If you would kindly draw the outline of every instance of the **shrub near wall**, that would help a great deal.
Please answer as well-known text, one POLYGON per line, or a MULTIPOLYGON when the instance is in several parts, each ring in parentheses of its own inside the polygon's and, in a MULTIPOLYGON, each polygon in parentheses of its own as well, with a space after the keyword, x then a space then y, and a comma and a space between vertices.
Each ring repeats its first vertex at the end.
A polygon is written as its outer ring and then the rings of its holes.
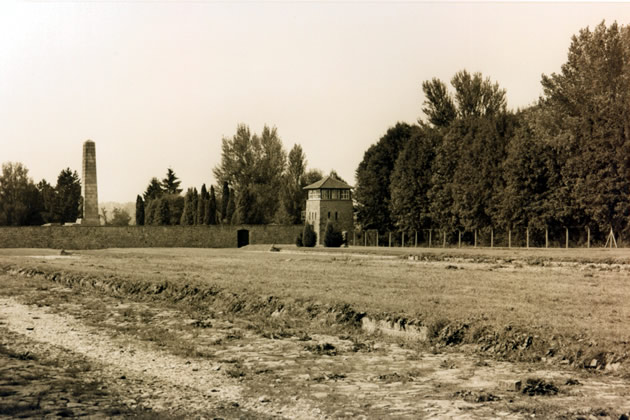
POLYGON ((259 226, 255 225, 243 226, 214 226, 134 226, 116 227, 112 226, 102 227, 74 226, 18 227, 0 227, 0 248, 33 248, 78 249, 120 248, 141 247, 189 247, 212 248, 229 248, 237 246, 237 229, 249 229, 250 244, 292 244, 297 233, 301 230, 301 226, 259 226))

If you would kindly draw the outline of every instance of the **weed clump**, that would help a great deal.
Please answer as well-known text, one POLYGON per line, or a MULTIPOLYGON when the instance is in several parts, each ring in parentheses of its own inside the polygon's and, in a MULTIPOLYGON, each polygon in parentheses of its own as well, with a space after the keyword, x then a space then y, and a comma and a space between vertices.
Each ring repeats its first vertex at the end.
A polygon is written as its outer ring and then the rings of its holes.
POLYGON ((306 350, 319 355, 324 355, 333 356, 337 354, 337 350, 336 350, 335 346, 329 343, 320 344, 307 345, 303 348, 306 350))
POLYGON ((521 392, 530 396, 539 395, 556 395, 558 392, 558 388, 552 383, 540 378, 530 378, 526 380, 526 384, 521 392))

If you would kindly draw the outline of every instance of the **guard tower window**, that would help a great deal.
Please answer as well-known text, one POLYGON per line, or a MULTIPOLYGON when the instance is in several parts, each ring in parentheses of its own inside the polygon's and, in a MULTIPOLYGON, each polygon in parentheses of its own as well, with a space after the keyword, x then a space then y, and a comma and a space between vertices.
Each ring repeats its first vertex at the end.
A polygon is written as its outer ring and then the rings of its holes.
POLYGON ((332 193, 332 197, 330 197, 334 200, 338 200, 339 198, 339 190, 332 190, 331 193, 332 193))
POLYGON ((350 191, 348 190, 341 190, 341 200, 349 200, 350 198, 350 191))
POLYGON ((332 213, 328 212, 328 219, 330 219, 331 214, 332 213))

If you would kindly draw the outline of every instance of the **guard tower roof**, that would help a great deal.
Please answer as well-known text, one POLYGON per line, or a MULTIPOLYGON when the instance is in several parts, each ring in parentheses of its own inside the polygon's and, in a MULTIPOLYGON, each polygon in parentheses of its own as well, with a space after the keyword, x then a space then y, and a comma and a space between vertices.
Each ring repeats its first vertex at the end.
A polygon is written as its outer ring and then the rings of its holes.
POLYGON ((344 182, 330 176, 328 176, 318 181, 303 188, 306 190, 323 189, 352 189, 352 187, 344 182))

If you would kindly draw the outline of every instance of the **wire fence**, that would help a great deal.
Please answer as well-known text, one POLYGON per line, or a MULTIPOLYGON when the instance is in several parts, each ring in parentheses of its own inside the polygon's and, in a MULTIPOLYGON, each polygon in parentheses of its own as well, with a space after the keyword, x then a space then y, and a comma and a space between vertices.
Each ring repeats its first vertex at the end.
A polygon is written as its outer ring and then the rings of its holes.
POLYGON ((354 246, 387 247, 422 247, 437 248, 472 247, 505 248, 580 248, 603 247, 615 248, 626 245, 625 240, 611 230, 607 232, 584 226, 580 227, 570 227, 503 229, 488 228, 472 230, 458 230, 426 229, 414 231, 388 231, 380 232, 375 229, 359 231, 354 231, 348 239, 348 244, 354 246))

